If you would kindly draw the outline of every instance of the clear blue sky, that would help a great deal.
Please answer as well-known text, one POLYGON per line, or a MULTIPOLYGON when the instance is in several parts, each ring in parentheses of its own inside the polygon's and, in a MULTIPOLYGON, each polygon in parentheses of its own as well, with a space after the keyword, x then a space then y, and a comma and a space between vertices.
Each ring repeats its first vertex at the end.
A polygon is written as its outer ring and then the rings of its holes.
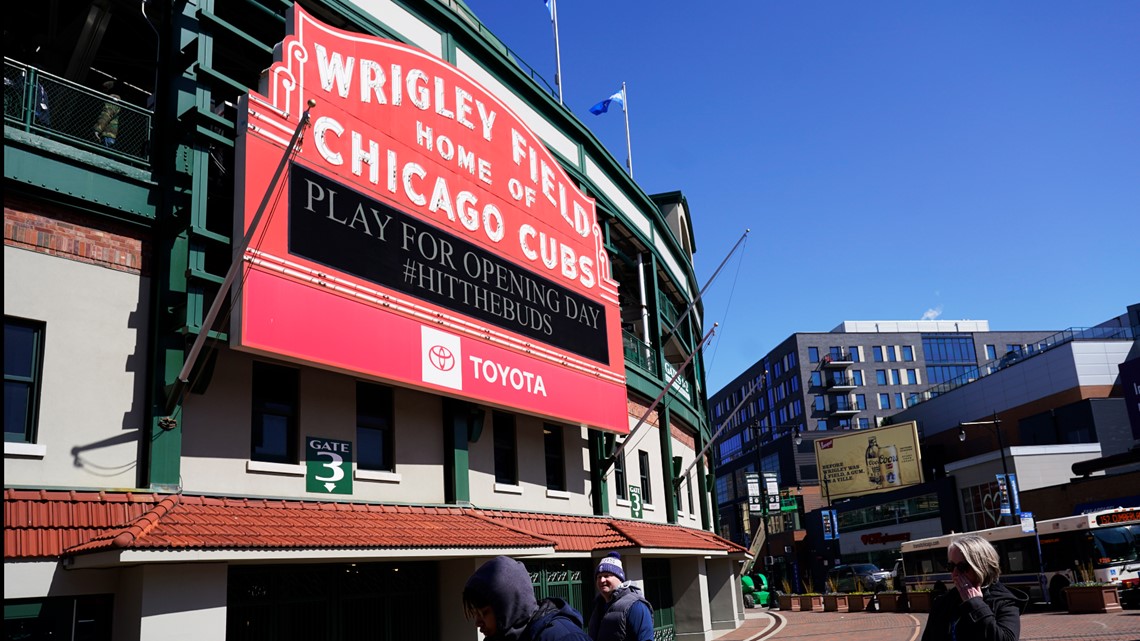
MULTIPOLYGON (((1140 294, 1140 1, 924 1, 776 0, 724 2, 562 0, 558 6, 565 103, 623 163, 626 133, 620 110, 594 117, 587 108, 628 83, 634 176, 648 193, 680 190, 688 197, 694 224, 698 281, 703 285, 747 227, 753 232, 706 294, 705 321, 722 323, 706 354, 710 392, 718 390, 787 336, 798 331, 828 331, 844 320, 917 319, 987 319, 994 330, 1051 329, 1093 325, 1122 313, 1140 294)), ((466 0, 486 26, 554 84, 554 41, 543 0, 466 0)))

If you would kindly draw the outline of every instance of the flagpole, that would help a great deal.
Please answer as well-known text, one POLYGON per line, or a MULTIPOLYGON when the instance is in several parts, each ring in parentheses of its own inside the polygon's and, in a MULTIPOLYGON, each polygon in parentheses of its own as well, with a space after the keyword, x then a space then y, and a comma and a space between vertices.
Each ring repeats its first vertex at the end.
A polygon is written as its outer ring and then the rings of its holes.
POLYGON ((630 134, 628 110, 628 98, 626 90, 626 84, 623 80, 622 92, 623 104, 623 111, 625 115, 625 121, 627 144, 627 168, 631 177, 633 177, 632 160, 632 155, 630 139, 630 134))
POLYGON ((558 89, 558 96, 560 104, 563 104, 563 89, 561 69, 559 35, 557 13, 557 0, 551 0, 551 13, 553 26, 556 60, 556 85, 558 89))

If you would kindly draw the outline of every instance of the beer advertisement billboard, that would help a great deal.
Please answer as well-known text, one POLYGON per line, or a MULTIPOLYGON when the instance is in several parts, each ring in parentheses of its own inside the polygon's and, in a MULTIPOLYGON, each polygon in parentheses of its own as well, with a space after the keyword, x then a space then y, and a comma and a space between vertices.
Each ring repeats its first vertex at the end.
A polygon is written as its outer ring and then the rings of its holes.
POLYGON ((234 291, 231 345, 235 348, 620 433, 629 432, 618 296, 593 199, 584 193, 540 140, 504 102, 450 62, 409 45, 327 26, 294 5, 289 11, 286 39, 275 49, 275 62, 264 75, 261 90, 242 97, 238 109, 235 238, 250 237, 242 283, 234 291), (295 150, 288 144, 306 109, 312 117, 295 150))
POLYGON ((850 432, 839 436, 814 440, 818 473, 825 492, 831 501, 842 498, 889 491, 923 482, 921 459, 916 422, 900 424, 850 432))

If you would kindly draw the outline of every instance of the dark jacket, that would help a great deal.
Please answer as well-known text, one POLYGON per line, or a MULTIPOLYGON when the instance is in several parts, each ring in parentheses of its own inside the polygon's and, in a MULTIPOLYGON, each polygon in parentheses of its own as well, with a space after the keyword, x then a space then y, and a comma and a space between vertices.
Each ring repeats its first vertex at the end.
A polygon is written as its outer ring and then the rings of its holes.
POLYGON ((590 641, 583 629, 583 621, 581 615, 576 610, 561 599, 552 597, 539 602, 539 606, 529 625, 523 638, 535 641, 590 641))
POLYGON ((981 599, 973 599, 963 602, 957 589, 950 590, 935 599, 921 641, 1017 641, 1020 636, 1020 612, 1028 598, 1012 591, 998 582, 982 589, 983 595, 981 599))
POLYGON ((636 586, 626 583, 615 590, 609 603, 600 594, 596 597, 588 628, 590 638, 594 641, 651 641, 654 637, 651 606, 636 586))

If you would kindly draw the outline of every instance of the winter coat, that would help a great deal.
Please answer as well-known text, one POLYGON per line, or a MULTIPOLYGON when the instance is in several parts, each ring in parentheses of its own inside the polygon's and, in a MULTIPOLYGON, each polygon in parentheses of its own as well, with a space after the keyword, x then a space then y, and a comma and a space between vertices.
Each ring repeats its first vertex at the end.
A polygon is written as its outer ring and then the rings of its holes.
POLYGON ((1017 641, 1020 636, 1020 611, 1028 599, 1022 594, 1016 593, 999 582, 982 589, 983 596, 963 602, 957 589, 950 590, 935 599, 921 641, 1017 641))
POLYGON ((531 619, 522 638, 532 641, 590 641, 583 630, 583 621, 581 616, 576 610, 561 599, 552 597, 539 602, 538 610, 531 619))
POLYGON ((613 594, 608 604, 602 595, 597 596, 589 624, 589 637, 595 641, 652 641, 654 637, 652 618, 652 607, 642 594, 638 587, 624 582, 613 594))

